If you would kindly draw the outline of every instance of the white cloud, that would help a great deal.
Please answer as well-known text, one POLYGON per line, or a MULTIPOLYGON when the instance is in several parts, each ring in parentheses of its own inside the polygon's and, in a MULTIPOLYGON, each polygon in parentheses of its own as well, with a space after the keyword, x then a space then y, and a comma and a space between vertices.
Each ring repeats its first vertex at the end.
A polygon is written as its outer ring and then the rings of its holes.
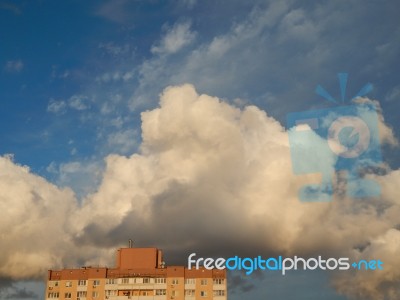
MULTIPOLYGON (((138 244, 157 244, 161 248, 183 256, 188 250, 222 255, 246 253, 251 249, 255 255, 273 253, 309 256, 329 254, 368 257, 375 251, 353 253, 361 245, 369 245, 389 263, 395 260, 400 244, 392 242, 398 234, 400 206, 397 187, 400 183, 400 171, 389 171, 385 176, 370 175, 382 185, 382 198, 359 201, 345 198, 339 194, 331 203, 303 203, 298 200, 297 193, 300 187, 307 183, 320 182, 319 175, 295 176, 292 171, 287 132, 277 121, 255 106, 246 106, 240 109, 211 96, 198 94, 191 84, 167 88, 161 96, 160 107, 142 113, 142 141, 139 152, 129 156, 107 155, 105 170, 78 162, 50 166, 48 171, 59 172, 61 181, 70 186, 75 181, 87 180, 88 175, 95 173, 102 178, 98 187, 82 199, 82 206, 77 206, 78 201, 69 189, 59 189, 6 158, 1 158, 0 183, 6 192, 0 202, 9 213, 0 223, 8 246, 0 256, 0 274, 23 278, 38 276, 43 268, 72 262, 77 260, 88 261, 95 250, 106 261, 109 249, 133 236, 138 244), (20 247, 27 240, 34 244, 29 248, 20 247), (72 242, 78 243, 86 249, 76 249, 72 242), (24 266, 17 263, 24 257, 24 266)), ((400 278, 396 268, 388 268, 385 274, 375 273, 370 277, 364 274, 347 278, 345 282, 335 281, 339 289, 351 295, 353 291, 348 288, 352 281, 365 300, 361 277, 367 276, 375 295, 385 296, 391 300, 399 299, 396 291, 391 294, 381 286, 399 284, 400 278)), ((132 132, 125 132, 110 137, 110 141, 125 147, 131 140, 132 132)), ((380 118, 381 128, 386 126, 380 118)))
MULTIPOLYGON (((274 30, 279 25, 281 20, 289 10, 287 1, 271 2, 267 7, 257 7, 243 19, 233 24, 227 31, 206 40, 195 48, 188 47, 188 51, 181 53, 179 61, 166 55, 156 56, 143 62, 139 69, 139 85, 131 99, 131 108, 134 109, 155 98, 162 88, 168 85, 189 82, 195 83, 201 89, 212 93, 235 97, 244 97, 243 91, 247 93, 253 93, 265 88, 264 82, 274 82, 284 71, 281 66, 277 66, 277 61, 281 61, 287 51, 279 50, 275 45, 277 38, 269 34, 269 30, 274 30)), ((174 52, 175 47, 167 47, 165 40, 169 33, 174 31, 169 30, 161 42, 153 46, 153 54, 174 52)), ((178 34, 171 34, 171 44, 174 45, 174 37, 178 34)), ((188 23, 183 23, 187 29, 190 29, 188 23)))
MULTIPOLYGON (((132 129, 128 129, 128 130, 119 131, 114 133, 109 134, 107 138, 107 146, 111 149, 118 149, 119 153, 124 154, 129 154, 133 152, 137 146, 137 131, 132 129)), ((120 119, 115 119, 117 120, 113 120, 113 125, 117 127, 121 127, 121 123, 122 123, 120 119)))
POLYGON ((124 23, 130 20, 130 15, 129 11, 126 7, 129 3, 131 1, 127 0, 110 0, 105 2, 100 6, 98 8, 95 12, 96 15, 103 17, 108 20, 118 23, 124 23))
POLYGON ((134 74, 134 71, 128 71, 124 72, 118 71, 114 71, 116 72, 106 72, 101 75, 97 76, 96 77, 96 81, 99 82, 107 83, 112 82, 117 82, 121 81, 122 82, 126 82, 132 79, 134 74))
POLYGON ((398 101, 396 102, 400 101, 400 86, 397 86, 393 88, 388 93, 386 97, 386 101, 391 102, 398 101))
MULTIPOLYGON (((71 187, 75 192, 79 198, 93 192, 96 188, 101 177, 101 174, 103 170, 103 166, 101 162, 93 161, 87 161, 83 162, 75 161, 68 162, 59 164, 52 162, 46 169, 48 172, 56 176, 55 182, 61 187, 71 187)), ((72 155, 77 151, 74 146, 71 151, 72 155)))
POLYGON ((313 22, 302 9, 295 9, 286 14, 282 21, 280 25, 280 37, 279 39, 281 42, 289 40, 294 41, 298 40, 312 42, 316 42, 319 35, 317 24, 313 23, 313 22))
POLYGON ((59 100, 57 100, 51 99, 47 107, 47 111, 52 113, 59 114, 65 113, 67 105, 65 101, 59 100))
POLYGON ((61 100, 57 100, 51 99, 47 107, 47 111, 56 114, 64 114, 67 110, 68 108, 80 111, 86 110, 90 108, 89 102, 91 101, 88 96, 80 95, 72 95, 67 101, 61 100))
POLYGON ((65 264, 72 263, 80 254, 73 249, 70 237, 72 233, 68 219, 78 207, 71 189, 61 189, 30 172, 29 168, 15 164, 10 157, 0 157, 0 188, 2 192, 0 196, 0 205, 2 210, 6 212, 0 220, 0 227, 2 231, 2 250, 0 256, 0 276, 17 279, 26 278, 41 278, 49 266, 60 267, 65 264))
POLYGON ((176 23, 172 28, 168 28, 165 34, 162 38, 158 45, 154 45, 151 49, 151 53, 162 54, 172 54, 177 52, 194 41, 196 33, 190 30, 191 25, 190 22, 186 22, 182 23, 176 23))
MULTIPOLYGON (((74 222, 78 227, 78 241, 92 241, 113 235, 114 241, 123 240, 128 232, 133 235, 138 243, 150 243, 156 239, 161 248, 184 252, 188 244, 199 252, 220 250, 225 253, 235 248, 235 253, 250 249, 262 253, 284 253, 288 255, 320 255, 326 253, 351 255, 354 247, 376 239, 398 223, 396 211, 400 208, 395 185, 400 179, 399 173, 392 173, 392 183, 382 184, 384 194, 381 200, 358 201, 339 197, 330 203, 301 203, 297 197, 297 191, 304 183, 319 182, 318 176, 294 176, 292 172, 287 134, 280 124, 256 107, 250 106, 238 109, 207 95, 198 95, 191 85, 167 88, 162 95, 159 108, 142 113, 142 139, 141 152, 128 157, 113 155, 107 157, 107 166, 99 190, 86 199, 74 222), (381 211, 383 207, 392 207, 386 210, 381 211), (83 216, 90 216, 85 221, 83 216)), ((386 183, 386 177, 376 179, 386 183)))
POLYGON ((194 7, 196 5, 197 1, 198 0, 180 0, 180 3, 184 5, 185 6, 190 9, 194 7))
POLYGON ((23 69, 24 65, 23 61, 19 59, 17 60, 11 60, 6 62, 4 69, 8 72, 14 73, 18 73, 23 69))
POLYGON ((116 44, 112 42, 107 42, 109 43, 100 43, 99 46, 100 49, 104 49, 106 53, 111 55, 114 56, 118 56, 123 55, 129 53, 130 49, 130 47, 128 44, 122 45, 116 45, 116 44))
POLYGON ((87 96, 79 95, 74 95, 68 100, 68 103, 69 107, 70 107, 77 110, 85 110, 89 108, 88 103, 87 105, 88 100, 89 100, 87 96))

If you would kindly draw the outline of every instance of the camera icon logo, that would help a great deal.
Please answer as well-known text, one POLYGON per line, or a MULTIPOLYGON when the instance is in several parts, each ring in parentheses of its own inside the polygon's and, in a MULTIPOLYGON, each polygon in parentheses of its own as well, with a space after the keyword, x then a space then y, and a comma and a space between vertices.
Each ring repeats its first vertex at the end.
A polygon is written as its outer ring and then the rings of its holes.
MULTIPOLYGON (((368 168, 379 166, 382 160, 380 148, 378 126, 378 116, 375 105, 371 103, 360 103, 348 105, 341 105, 329 109, 313 110, 287 114, 287 124, 293 171, 296 175, 318 173, 322 175, 321 183, 307 185, 301 188, 299 195, 300 201, 331 201, 334 192, 333 179, 336 172, 341 171, 346 171, 346 192, 349 197, 356 198, 375 197, 380 195, 380 185, 375 181, 363 178, 362 173, 368 168)), ((338 73, 342 95, 342 104, 344 104, 345 91, 347 82, 347 73, 338 73)), ((340 104, 319 85, 315 91, 329 101, 340 104)), ((353 99, 364 95, 372 90, 372 85, 367 83, 353 99)))
POLYGON ((328 133, 328 144, 333 153, 339 156, 346 158, 355 158, 359 156, 368 149, 370 142, 370 132, 368 126, 362 119, 358 117, 342 116, 337 119, 333 122, 329 128, 328 133))

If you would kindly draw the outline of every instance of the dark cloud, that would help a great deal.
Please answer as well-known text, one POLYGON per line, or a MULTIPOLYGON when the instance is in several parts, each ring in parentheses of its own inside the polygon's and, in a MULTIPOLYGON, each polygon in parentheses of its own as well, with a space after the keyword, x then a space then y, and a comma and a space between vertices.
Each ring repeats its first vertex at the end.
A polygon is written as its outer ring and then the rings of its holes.
POLYGON ((229 285, 228 284, 229 289, 229 293, 235 294, 237 293, 239 294, 248 292, 254 289, 256 286, 254 283, 253 278, 250 277, 243 274, 237 273, 233 273, 228 275, 229 285))
POLYGON ((30 299, 34 300, 39 299, 38 295, 32 291, 30 291, 24 288, 20 288, 22 289, 15 289, 7 295, 6 294, 5 299, 30 299))
MULTIPOLYGON (((38 295, 35 292, 28 289, 27 288, 18 286, 16 281, 12 281, 12 280, 6 278, 2 278, 1 280, 0 278, 0 298, 3 299, 27 299, 34 300, 39 299, 38 295)), ((23 282, 18 282, 20 286, 23 282)))

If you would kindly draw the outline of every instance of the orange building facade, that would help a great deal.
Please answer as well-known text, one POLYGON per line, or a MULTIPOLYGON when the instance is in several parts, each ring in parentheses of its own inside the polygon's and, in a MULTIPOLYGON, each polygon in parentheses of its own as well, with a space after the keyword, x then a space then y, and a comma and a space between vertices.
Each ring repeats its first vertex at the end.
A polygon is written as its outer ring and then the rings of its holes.
POLYGON ((205 300, 227 300, 227 287, 226 270, 189 269, 183 266, 164 266, 162 251, 156 248, 122 248, 117 251, 117 260, 115 268, 104 268, 84 267, 76 269, 48 270, 45 300, 61 299, 92 300, 125 300, 132 299, 143 300, 148 299, 163 300, 167 299, 182 300, 194 300, 198 299, 205 300))

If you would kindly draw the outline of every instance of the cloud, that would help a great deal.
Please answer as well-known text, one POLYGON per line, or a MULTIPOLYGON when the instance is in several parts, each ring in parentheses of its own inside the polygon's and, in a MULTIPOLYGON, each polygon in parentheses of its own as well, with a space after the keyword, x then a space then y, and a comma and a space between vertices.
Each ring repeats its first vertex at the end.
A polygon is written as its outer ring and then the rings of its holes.
POLYGON ((113 133, 110 133, 107 138, 108 147, 111 149, 115 149, 117 148, 119 149, 119 153, 123 154, 127 154, 131 153, 136 149, 137 145, 137 138, 138 134, 136 130, 130 129, 126 129, 128 130, 124 130, 113 133))
POLYGON ((172 54, 177 52, 194 41, 196 33, 191 31, 190 28, 191 25, 190 22, 185 22, 183 23, 177 23, 171 28, 167 28, 165 35, 162 38, 158 45, 152 46, 151 51, 152 53, 161 54, 172 54))
POLYGON ((191 9, 197 4, 197 0, 182 0, 178 1, 178 3, 188 8, 189 9, 191 9))
POLYGON ((68 217, 76 207, 72 192, 67 189, 62 190, 50 184, 40 177, 31 173, 27 167, 14 164, 10 157, 0 157, 0 174, 1 204, 3 211, 8 212, 1 218, 0 225, 3 233, 2 240, 3 245, 9 245, 2 248, 0 260, 0 276, 16 279, 23 278, 39 278, 46 270, 49 265, 61 266, 69 256, 63 249, 70 247, 67 221, 68 217))
POLYGON ((398 253, 400 246, 400 231, 395 229, 390 229, 372 241, 366 248, 361 251, 354 251, 353 256, 358 260, 380 260, 384 262, 383 266, 383 270, 372 272, 349 272, 336 277, 334 281, 335 287, 342 293, 350 296, 355 299, 371 299, 375 300, 382 299, 398 299, 400 296, 399 284, 400 272, 400 263, 398 259, 398 253))
POLYGON ((24 287, 21 287, 13 281, 8 279, 0 279, 0 297, 3 299, 39 299, 38 295, 33 291, 24 287))
MULTIPOLYGON (((74 222, 78 226, 76 239, 79 243, 109 246, 132 237, 141 245, 156 243, 174 257, 183 257, 194 249, 202 255, 228 255, 237 254, 248 255, 268 254, 305 255, 352 255, 353 249, 359 245, 371 242, 395 227, 399 208, 394 181, 400 180, 400 175, 392 172, 394 186, 382 184, 385 191, 381 200, 356 201, 339 196, 332 203, 301 203, 297 197, 298 188, 306 182, 318 182, 318 176, 297 177, 292 174, 287 134, 281 124, 253 105, 238 109, 213 97, 197 94, 191 85, 167 88, 162 95, 159 108, 142 113, 142 139, 141 152, 128 157, 113 155, 108 156, 103 180, 97 192, 87 197, 74 222), (89 216, 85 223, 83 216, 89 216)), ((386 294, 382 288, 379 293, 386 294)))
POLYGON ((20 59, 18 60, 13 60, 7 61, 4 68, 7 72, 14 73, 18 73, 23 70, 24 64, 20 59))
POLYGON ((71 107, 73 109, 81 111, 81 110, 85 110, 89 108, 88 104, 88 100, 89 100, 87 96, 79 95, 73 95, 68 101, 69 107, 71 107))
POLYGON ((47 111, 53 113, 57 114, 61 114, 65 113, 67 105, 65 101, 51 99, 47 107, 47 111))
POLYGON ((124 55, 130 52, 130 46, 127 44, 120 46, 122 45, 116 45, 116 44, 112 42, 107 42, 109 43, 100 43, 99 46, 100 49, 104 49, 107 54, 114 56, 124 55))
POLYGON ((99 82, 107 83, 112 82, 116 82, 120 81, 122 82, 126 82, 132 79, 134 75, 134 73, 133 71, 129 71, 125 72, 115 71, 117 72, 106 72, 99 76, 96 76, 96 81, 99 82))
POLYGON ((386 101, 391 102, 399 101, 400 97, 400 86, 396 86, 389 91, 385 99, 386 101))
POLYGON ((24 288, 23 288, 15 291, 6 296, 5 299, 39 299, 38 295, 33 292, 34 291, 29 291, 24 288))
POLYGON ((109 0, 111 1, 107 1, 100 6, 95 12, 96 15, 103 17, 108 20, 111 21, 118 23, 124 23, 128 21, 130 17, 129 10, 126 9, 126 6, 131 2, 128 0, 109 0))
MULTIPOLYGON (((80 162, 76 161, 71 162, 57 164, 53 162, 46 168, 47 172, 57 176, 56 177, 55 181, 57 185, 64 188, 68 187, 72 188, 76 194, 79 199, 86 195, 90 193, 95 191, 100 181, 103 169, 103 162, 91 161, 80 162)), ((76 149, 72 147, 72 151, 76 151, 76 149)))
POLYGON ((20 8, 16 5, 12 3, 2 1, 1 3, 0 1, 0 9, 5 10, 11 11, 12 12, 16 15, 20 15, 22 12, 20 8))
POLYGON ((0 276, 5 278, 18 279, 41 279, 48 268, 55 268, 68 265, 75 266, 80 262, 89 261, 100 253, 95 248, 89 247, 80 248, 73 244, 71 237, 75 235, 70 219, 78 208, 78 203, 72 191, 68 188, 59 188, 31 172, 28 167, 14 163, 11 156, 2 156, 0 160, 0 190, 2 190, 0 197, 1 208, 5 213, 0 221, 0 227, 3 233, 2 238, 3 247, 0 257, 0 276))
POLYGON ((50 99, 47 109, 48 112, 60 115, 66 113, 67 109, 69 108, 74 110, 81 111, 86 110, 90 108, 90 103, 89 105, 90 100, 89 97, 82 95, 72 95, 67 101, 50 99))
MULTIPOLYGON (((320 182, 319 175, 295 176, 292 171, 287 131, 280 123, 256 106, 235 107, 215 97, 198 93, 191 84, 166 88, 160 98, 159 107, 142 113, 142 141, 138 152, 128 156, 112 154, 106 157, 100 183, 97 188, 81 200, 81 205, 69 189, 61 189, 30 173, 26 167, 18 166, 5 156, 1 160, 0 189, 7 191, 1 202, 9 213, 0 222, 8 246, 0 255, 0 275, 16 278, 28 278, 38 276, 47 267, 89 262, 98 259, 109 262, 109 251, 131 238, 140 246, 155 245, 165 250, 170 263, 185 263, 185 257, 194 250, 201 256, 260 255, 338 256, 363 257, 381 257, 389 264, 384 273, 362 274, 334 282, 338 289, 349 295, 358 295, 363 300, 377 296, 392 300, 399 299, 397 292, 390 287, 400 283, 396 260, 400 205, 397 188, 400 183, 400 172, 388 170, 386 175, 367 175, 382 183, 382 198, 357 201, 343 197, 341 181, 337 182, 338 194, 331 203, 305 203, 298 200, 297 193, 302 184, 320 182), (362 283, 364 275, 371 281, 370 290, 362 283)), ((77 162, 64 165, 61 169, 67 174, 79 173, 83 166, 77 162)), ((244 292, 252 286, 241 285, 244 292)), ((387 127, 380 118, 381 128, 387 127)))
MULTIPOLYGON (((290 111, 300 111, 319 104, 321 100, 312 92, 317 84, 334 80, 334 70, 347 70, 351 65, 350 79, 349 90, 359 88, 368 81, 381 81, 375 74, 386 74, 388 66, 396 65, 396 59, 390 55, 383 65, 375 52, 377 47, 389 41, 397 41, 398 31, 394 30, 395 18, 391 13, 384 24, 378 21, 376 12, 393 11, 392 4, 374 4, 371 9, 365 10, 355 3, 330 2, 325 5, 304 4, 299 6, 289 1, 267 1, 253 2, 243 10, 236 2, 232 3, 236 13, 234 17, 227 10, 226 22, 218 23, 218 30, 210 30, 211 25, 206 23, 217 18, 221 12, 211 12, 207 19, 195 15, 192 20, 196 27, 196 42, 187 45, 179 54, 179 59, 173 55, 154 55, 145 60, 138 67, 138 85, 131 89, 135 91, 130 100, 130 109, 135 110, 152 107, 158 95, 165 86, 182 84, 187 82, 195 84, 200 91, 228 99, 241 98, 268 108, 270 113, 278 119, 283 120, 286 113, 290 111), (362 39, 370 34, 363 24, 372 20, 376 26, 377 33, 373 39, 362 39), (364 45, 362 53, 355 57, 348 56, 349 49, 359 49, 359 45, 364 45)), ((339 92, 336 85, 331 92, 336 96, 339 92)), ((155 42, 153 49, 160 47, 160 42, 155 42)))

